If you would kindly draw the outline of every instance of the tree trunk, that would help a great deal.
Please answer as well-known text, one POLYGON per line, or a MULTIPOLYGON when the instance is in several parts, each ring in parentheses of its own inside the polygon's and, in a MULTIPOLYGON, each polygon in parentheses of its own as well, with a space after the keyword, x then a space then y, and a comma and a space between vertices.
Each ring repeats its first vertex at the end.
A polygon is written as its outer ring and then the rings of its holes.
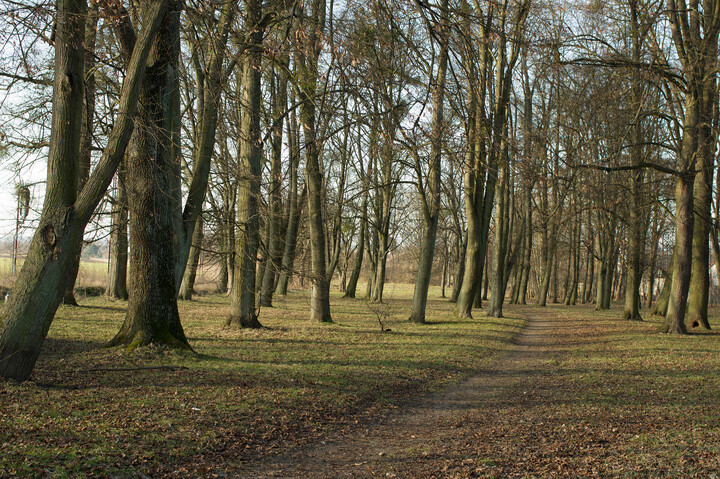
MULTIPOLYGON (((287 294, 288 285, 293 272, 301 213, 307 190, 305 186, 299 198, 298 193, 298 168, 300 159, 299 138, 299 127, 295 110, 291 112, 288 128, 289 170, 289 188, 286 217, 288 222, 286 230, 284 246, 280 272, 277 288, 277 293, 283 296, 287 294)), ((294 103, 295 98, 291 96, 291 103, 294 103)))
MULTIPOLYGON (((173 113, 176 109, 178 82, 177 76, 180 47, 180 5, 174 3, 166 15, 150 56, 140 96, 136 124, 128 151, 127 185, 130 220, 130 254, 128 310, 123 325, 107 346, 125 345, 131 348, 153 344, 160 344, 179 348, 190 349, 179 318, 175 277, 176 252, 175 247, 176 210, 173 194, 176 179, 178 158, 174 156, 178 151, 177 137, 180 126, 173 113)), ((147 1, 142 7, 149 8, 147 1)))
POLYGON ((466 229, 462 237, 463 238, 458 238, 456 248, 458 252, 458 258, 453 279, 453 287, 449 301, 452 303, 457 303, 460 294, 461 286, 464 280, 467 243, 467 231, 466 229))
POLYGON ((495 238, 493 262, 492 291, 488 308, 487 316, 500 318, 503 317, 502 308, 504 302, 505 282, 504 282, 509 224, 509 220, 507 212, 506 203, 507 196, 506 191, 509 187, 509 173, 508 169, 507 158, 503 158, 500 164, 498 174, 499 188, 500 190, 497 199, 495 218, 495 238))
POLYGON ((249 43, 244 54, 244 66, 239 80, 238 91, 242 91, 242 108, 238 108, 240 117, 239 154, 237 218, 240 227, 236 234, 234 280, 231 291, 230 314, 226 325, 245 328, 261 328, 256 307, 256 280, 257 258, 260 237, 258 209, 262 155, 260 124, 262 91, 261 90, 261 65, 263 49, 263 30, 258 26, 262 13, 262 0, 248 0, 246 4, 247 8, 246 29, 248 33, 249 43))
POLYGON ((439 216, 441 185, 441 161, 443 133, 443 109, 445 90, 445 85, 449 46, 448 31, 448 0, 442 0, 441 13, 442 19, 440 47, 437 73, 432 94, 433 107, 430 160, 430 167, 427 180, 428 190, 425 194, 425 206, 423 210, 423 230, 419 263, 413 298, 410 321, 416 323, 426 323, 425 314, 435 248, 435 243, 439 216))
POLYGON ((137 42, 128 66, 118 107, 119 113, 108 140, 108 144, 99 162, 79 196, 76 187, 82 115, 83 59, 83 24, 77 20, 84 18, 86 6, 84 1, 59 0, 57 12, 57 27, 55 35, 55 76, 53 91, 53 110, 50 147, 48 158, 47 190, 38 229, 33 237, 27 256, 7 302, 0 315, 0 376, 21 380, 27 379, 31 373, 56 310, 62 298, 67 280, 66 274, 83 237, 83 230, 108 187, 123 156, 133 126, 132 121, 150 47, 167 7, 167 1, 154 2, 152 10, 145 15, 146 24, 137 42))
POLYGON ((125 167, 122 163, 118 168, 117 175, 117 185, 113 207, 110 240, 110 262, 107 287, 105 293, 106 298, 128 300, 127 281, 128 245, 128 209, 127 200, 125 167))
MULTIPOLYGON (((93 3, 87 11, 87 15, 85 20, 84 45, 85 49, 91 53, 84 55, 84 67, 85 77, 83 118, 82 118, 80 151, 78 169, 78 195, 89 177, 91 164, 92 146, 95 105, 95 93, 94 52, 97 34, 98 12, 98 5, 93 3)), ((66 305, 78 306, 74 294, 74 289, 81 260, 82 245, 78 250, 75 261, 68 273, 69 278, 62 301, 66 305)))
POLYGON ((694 223, 693 212, 693 176, 688 173, 678 178, 676 189, 676 255, 673 263, 672 282, 670 289, 670 299, 665 319, 660 332, 682 334, 686 334, 685 315, 691 271, 693 232, 694 223))
MULTIPOLYGON (((709 272, 710 264, 709 238, 710 232, 710 219, 712 215, 712 187, 714 171, 715 153, 717 141, 717 128, 718 92, 714 73, 704 80, 705 95, 701 98, 702 104, 702 118, 697 130, 698 141, 697 146, 698 155, 697 164, 697 174, 694 186, 694 231, 692 253, 692 262, 689 295, 685 322, 687 327, 700 327, 704 329, 710 329, 708 318, 708 309, 710 282, 709 272)), ((711 72, 717 69, 717 48, 715 48, 715 57, 708 60, 711 72)))
POLYGON ((196 223, 195 230, 193 234, 193 239, 188 260, 188 264, 185 270, 179 293, 179 299, 184 300, 191 300, 194 292, 194 288, 204 235, 203 232, 204 222, 201 214, 196 223))
POLYGON ((274 76, 273 83, 275 87, 273 109, 274 121, 272 127, 272 157, 270 191, 268 226, 268 247, 267 260, 262 280, 260 295, 260 306, 272 307, 272 300, 278 271, 282 257, 281 232, 282 210, 281 184, 282 180, 282 157, 283 119, 287 105, 287 76, 282 73, 274 76))
POLYGON ((366 240, 365 238, 368 220, 367 215, 368 191, 367 184, 362 197, 360 227, 356 256, 355 261, 351 275, 345 291, 344 297, 351 298, 355 298, 356 296, 357 285, 362 268, 366 240))
MULTIPOLYGON (((208 185, 216 136, 220 98, 224 85, 223 70, 228 34, 233 22, 236 6, 235 2, 224 2, 215 31, 209 33, 209 60, 205 77, 205 85, 202 89, 203 98, 200 131, 193 154, 194 169, 184 209, 177 225, 175 242, 177 249, 174 268, 176 291, 179 291, 188 261, 197 219, 201 213, 208 185)), ((180 207, 179 202, 176 207, 180 207)))

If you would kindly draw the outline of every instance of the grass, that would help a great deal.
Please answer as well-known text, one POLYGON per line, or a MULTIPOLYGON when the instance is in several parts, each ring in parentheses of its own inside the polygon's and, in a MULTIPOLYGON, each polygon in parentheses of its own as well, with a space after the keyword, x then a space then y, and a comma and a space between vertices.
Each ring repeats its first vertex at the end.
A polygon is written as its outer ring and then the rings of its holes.
POLYGON ((387 285, 387 307, 380 308, 332 294, 333 325, 308 322, 308 293, 294 292, 261 311, 262 330, 234 330, 223 327, 229 308, 227 297, 208 295, 180 304, 184 328, 198 355, 153 348, 133 352, 99 347, 116 333, 123 319, 125 302, 108 302, 100 297, 82 299, 80 308, 60 307, 31 383, 0 382, 0 477, 131 477, 240 475, 263 457, 339 434, 352 437, 360 428, 488 366, 499 355, 511 348, 525 316, 543 316, 553 323, 551 339, 538 357, 539 368, 499 376, 503 388, 458 423, 460 429, 441 433, 434 441, 418 443, 405 453, 427 461, 418 477, 712 477, 720 468, 720 342, 720 310, 711 310, 712 331, 680 337, 656 333, 660 320, 648 316, 644 322, 620 321, 621 307, 598 313, 590 306, 506 307, 509 318, 454 320, 450 305, 431 290, 427 326, 408 323, 412 286, 387 285), (149 366, 174 366, 180 368, 125 371, 90 370, 149 366), (384 326, 392 332, 381 332, 377 317, 382 313, 384 326))
POLYGON ((307 321, 309 304, 306 292, 294 292, 260 313, 263 330, 234 330, 223 327, 230 308, 225 296, 201 296, 199 300, 180 303, 181 316, 188 338, 199 356, 155 348, 128 353, 121 349, 99 348, 116 333, 123 319, 125 302, 107 302, 103 297, 81 299, 81 307, 60 307, 30 383, 0 382, 0 476, 63 477, 106 476, 127 477, 170 475, 193 477, 212 475, 216 468, 235 472, 264 454, 313 441, 329 433, 346 431, 374 420, 431 392, 463 379, 507 349, 524 322, 516 316, 499 320, 453 320, 451 305, 432 291, 428 307, 429 324, 420 326, 408 322, 412 289, 404 285, 387 285, 384 326, 392 332, 381 332, 376 310, 363 301, 332 296, 334 324, 322 325, 307 321), (94 369, 128 368, 151 366, 177 366, 184 369, 162 369, 90 371, 94 369))
POLYGON ((459 458, 449 477, 541 477, 717 477, 720 470, 720 374, 720 342, 716 330, 720 329, 720 311, 712 310, 711 323, 714 331, 697 331, 689 336, 671 336, 657 333, 661 320, 648 315, 643 322, 620 321, 622 305, 614 305, 611 311, 595 312, 591 306, 561 307, 552 305, 545 309, 523 308, 524 314, 544 315, 555 323, 551 342, 543 354, 542 369, 514 378, 498 402, 479 412, 475 422, 491 425, 473 432, 472 451, 458 451, 458 456, 491 457, 493 464, 471 469, 461 465, 459 458))

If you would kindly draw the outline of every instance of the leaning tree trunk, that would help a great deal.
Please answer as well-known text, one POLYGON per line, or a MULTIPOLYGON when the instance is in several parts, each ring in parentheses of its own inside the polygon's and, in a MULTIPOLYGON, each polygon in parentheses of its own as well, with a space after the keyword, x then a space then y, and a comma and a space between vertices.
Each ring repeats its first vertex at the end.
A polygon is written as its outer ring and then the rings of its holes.
MULTIPOLYGON (((129 297, 127 313, 123 325, 107 346, 125 345, 129 348, 158 344, 184 349, 191 349, 181 325, 177 306, 175 230, 176 226, 175 203, 170 192, 174 191, 177 158, 172 154, 177 151, 175 143, 180 126, 173 117, 174 101, 179 83, 177 77, 180 45, 180 3, 173 3, 156 38, 150 57, 140 97, 136 124, 129 147, 127 177, 130 235, 129 297)), ((143 6, 149 8, 147 1, 143 6)))
MULTIPOLYGON (((84 48, 91 52, 85 55, 84 64, 85 80, 83 117, 81 129, 81 139, 78 169, 78 194, 82 190, 88 178, 90 173, 95 105, 95 93, 94 52, 97 34, 98 12, 98 5, 92 3, 85 20, 85 41, 84 48)), ((74 289, 80 265, 82 246, 77 250, 76 259, 68 273, 69 277, 62 302, 67 305, 78 306, 74 293, 74 289)))
POLYGON ((82 115, 83 61, 83 23, 86 7, 85 1, 59 0, 57 7, 55 39, 55 77, 53 89, 53 109, 50 147, 48 157, 47 191, 38 229, 32 239, 26 259, 16 281, 9 299, 0 315, 0 376, 20 380, 29 378, 67 283, 67 272, 83 237, 84 228, 105 193, 124 154, 132 127, 140 84, 144 75, 148 53, 167 6, 167 0, 156 1, 145 16, 145 27, 138 39, 129 62, 118 107, 119 112, 100 161, 79 196, 76 187, 82 115))
MULTIPOLYGON (((208 35, 208 52, 209 58, 205 83, 202 89, 203 94, 200 130, 194 152, 194 168, 191 181, 188 188, 185 206, 176 223, 175 238, 176 253, 174 266, 176 294, 179 290, 187 264, 197 220, 201 213, 209 182, 211 163, 215 145, 221 93, 224 87, 223 64, 225 58, 227 41, 237 5, 233 2, 223 2, 216 29, 208 35)), ((178 195, 175 206, 178 213, 182 205, 178 195)))

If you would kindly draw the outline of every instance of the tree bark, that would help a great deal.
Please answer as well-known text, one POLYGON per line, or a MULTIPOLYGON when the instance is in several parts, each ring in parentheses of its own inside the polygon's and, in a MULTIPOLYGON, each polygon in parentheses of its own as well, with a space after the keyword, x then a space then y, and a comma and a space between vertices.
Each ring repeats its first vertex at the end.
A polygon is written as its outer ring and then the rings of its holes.
MULTIPOLYGON (((291 113, 288 129, 289 171, 289 190, 287 203, 286 218, 288 223, 286 228, 284 246, 277 289, 277 293, 283 296, 287 295, 288 285, 293 273, 298 234, 302 209, 306 195, 307 190, 305 186, 300 196, 298 192, 298 168, 300 160, 299 133, 299 127, 294 109, 291 113)), ((294 103, 294 97, 291 97, 291 103, 294 103)))
MULTIPOLYGON (((91 4, 85 19, 84 48, 89 54, 84 54, 84 99, 83 116, 81 130, 81 139, 78 169, 78 195, 89 177, 91 164, 93 129, 95 106, 95 93, 94 52, 97 34, 98 12, 98 4, 91 4)), ((82 243, 76 254, 76 261, 72 264, 71 269, 68 273, 69 278, 63 298, 64 305, 78 306, 74 293, 74 289, 81 261, 82 243)))
POLYGON ((281 188, 282 176, 282 157, 283 119, 287 105, 287 87, 288 81, 285 72, 275 75, 272 81, 275 88, 273 100, 273 115, 274 119, 272 127, 272 156, 268 226, 268 237, 269 241, 267 259, 261 284, 260 299, 260 306, 271 307, 276 284, 276 279, 282 258, 282 240, 281 236, 282 206, 281 188))
MULTIPOLYGON (((175 261, 175 282, 176 292, 179 291, 188 261, 197 219, 201 213, 208 185, 217 128, 220 97, 224 85, 223 70, 228 34, 233 22, 236 6, 235 2, 224 2, 215 31, 209 33, 210 57, 205 78, 206 85, 202 88, 203 98, 200 131, 194 151, 194 168, 186 202, 177 226, 175 242, 177 250, 175 261)), ((180 207, 179 202, 176 207, 180 207)))
POLYGON ((693 211, 693 185, 694 179, 692 175, 687 174, 678 178, 676 189, 676 256, 673 265, 672 281, 670 289, 670 299, 664 323, 661 327, 661 332, 681 334, 686 334, 685 317, 691 270, 693 231, 694 224, 693 211))
POLYGON ((425 315, 428 293, 434 256, 440 205, 441 158, 444 124, 443 112, 449 47, 448 0, 442 0, 441 11, 441 28, 440 50, 438 60, 438 67, 432 94, 432 102, 433 106, 430 159, 430 166, 427 182, 428 191, 424 192, 423 223, 423 230, 419 263, 413 298, 410 321, 416 323, 426 323, 425 315))
POLYGON ((259 27, 262 11, 262 0, 247 0, 246 5, 247 9, 246 28, 249 38, 238 90, 242 92, 242 108, 240 108, 239 163, 238 179, 239 187, 237 203, 237 217, 239 228, 236 234, 234 280, 231 291, 230 315, 227 321, 228 325, 245 328, 260 328, 256 303, 256 271, 260 232, 259 227, 258 207, 262 156, 262 144, 260 140, 261 92, 261 65, 263 50, 263 30, 259 27))
POLYGON ((312 320, 323 323, 332 321, 330 310, 329 295, 330 279, 327 275, 326 250, 326 239, 323 216, 323 174, 320 163, 321 143, 317 129, 316 105, 317 85, 319 73, 319 58, 322 48, 321 35, 325 27, 326 6, 324 0, 313 0, 312 11, 299 26, 304 32, 304 42, 297 56, 299 77, 301 86, 298 90, 298 98, 300 102, 300 120, 303 130, 306 170, 306 182, 308 194, 308 222, 310 237, 312 289, 310 303, 310 315, 312 320))
MULTIPOLYGON (((366 178, 362 178, 365 184, 361 206, 361 214, 357 249, 355 261, 352 272, 345 291, 344 297, 355 298, 356 294, 357 285, 362 268, 366 239, 365 239, 368 221, 368 207, 369 186, 366 178)), ((361 166, 361 173, 362 171, 362 164, 361 166)))
MULTIPOLYGON (((191 349, 181 325, 177 306, 175 230, 177 224, 174 198, 179 160, 175 155, 180 153, 177 144, 180 125, 174 113, 179 97, 178 67, 180 48, 180 3, 173 3, 166 14, 161 28, 155 40, 140 94, 137 119, 128 151, 127 187, 130 222, 130 254, 128 310, 123 325, 107 346, 124 345, 131 349, 152 344, 160 344, 183 349, 191 349)), ((150 9, 150 2, 144 2, 144 10, 150 9)))

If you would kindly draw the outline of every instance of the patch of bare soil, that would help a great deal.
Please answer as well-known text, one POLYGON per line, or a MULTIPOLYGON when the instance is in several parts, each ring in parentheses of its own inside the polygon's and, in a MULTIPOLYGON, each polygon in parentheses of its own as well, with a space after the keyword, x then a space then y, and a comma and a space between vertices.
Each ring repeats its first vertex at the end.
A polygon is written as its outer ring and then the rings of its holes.
MULTIPOLYGON (((371 477, 466 477, 492 474, 492 470, 502 475, 503 468, 497 469, 501 449, 519 461, 523 456, 524 450, 508 450, 511 440, 502 434, 486 444, 478 444, 480 430, 499 430, 498 415, 509 417, 508 405, 515 405, 510 409, 521 408, 525 402, 543 390, 553 389, 546 381, 548 353, 556 349, 558 336, 567 325, 560 324, 551 314, 534 309, 527 315, 528 323, 511 351, 501 356, 492 366, 446 392, 418 400, 418 403, 378 423, 363 427, 352 435, 329 437, 319 443, 267 459, 248 472, 248 476, 256 478, 303 477, 314 478, 371 477)), ((520 416, 516 420, 522 422, 524 417, 520 416)))

